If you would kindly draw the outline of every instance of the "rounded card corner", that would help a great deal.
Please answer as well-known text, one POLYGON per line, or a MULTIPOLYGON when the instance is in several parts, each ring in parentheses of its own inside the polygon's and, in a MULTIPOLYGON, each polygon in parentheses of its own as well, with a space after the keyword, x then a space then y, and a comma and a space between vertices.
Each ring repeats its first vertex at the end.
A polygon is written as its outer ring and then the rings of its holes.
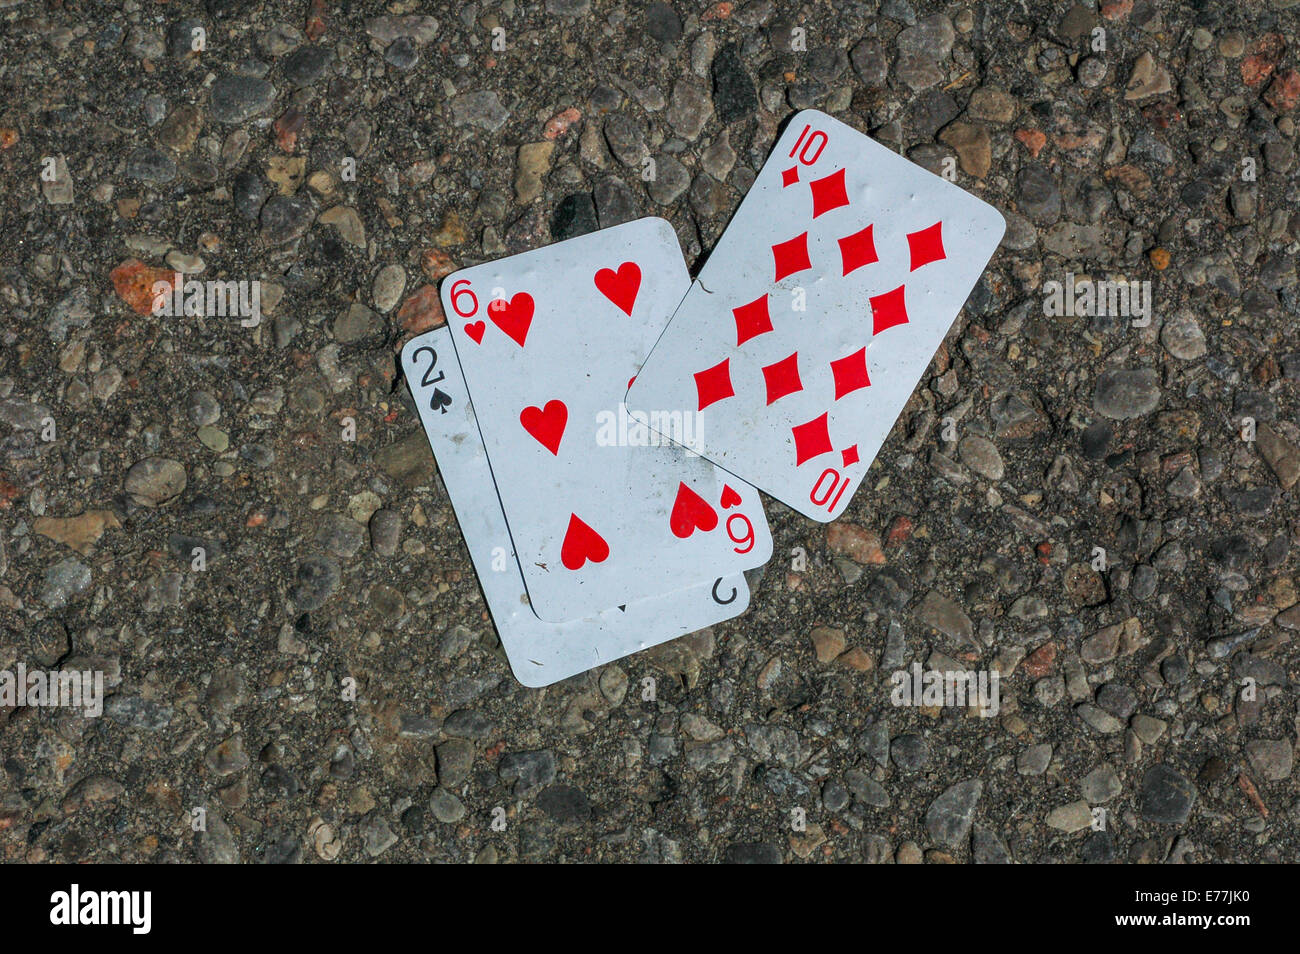
POLYGON ((518 665, 507 655, 510 667, 515 680, 527 689, 542 689, 559 680, 552 677, 544 666, 537 667, 533 672, 522 668, 522 664, 518 665))
POLYGON ((1000 244, 1006 233, 1008 226, 1006 215, 1001 210, 989 203, 985 202, 986 207, 988 211, 989 222, 989 226, 996 234, 996 244, 1000 244))
POLYGON ((834 123, 838 126, 843 126, 841 122, 823 111, 813 108, 805 108, 794 114, 785 127, 786 134, 792 130, 800 130, 804 125, 829 122, 834 123))
POLYGON ((407 341, 403 346, 400 353, 400 362, 405 365, 409 363, 414 352, 431 332, 419 335, 407 341))
POLYGON ((656 228, 666 236, 671 235, 676 241, 676 233, 671 223, 665 218, 661 216, 648 216, 636 221, 642 221, 656 228))

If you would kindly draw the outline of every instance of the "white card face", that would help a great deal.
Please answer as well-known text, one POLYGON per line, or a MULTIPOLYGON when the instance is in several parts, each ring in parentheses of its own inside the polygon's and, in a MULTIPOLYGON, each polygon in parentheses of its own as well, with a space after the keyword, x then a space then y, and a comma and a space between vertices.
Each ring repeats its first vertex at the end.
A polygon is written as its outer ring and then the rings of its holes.
POLYGON ((635 602, 585 618, 562 623, 542 622, 531 610, 468 393, 455 358, 449 329, 441 328, 409 341, 402 351, 401 362, 464 537, 490 611, 516 678, 527 687, 545 686, 638 651, 739 615, 747 608, 750 595, 743 574, 722 577, 675 592, 635 602))
MULTIPOLYGON (((621 397, 690 284, 676 236, 666 220, 647 218, 455 273, 442 282, 443 304, 534 612, 548 622, 570 620, 760 565, 771 556, 771 536, 757 491, 646 426, 651 420, 673 431, 650 407, 644 420, 625 409, 621 397)), ((694 437, 692 420, 677 414, 677 437, 694 437)))
POLYGON ((693 410, 700 416, 700 454, 814 520, 830 521, 842 513, 1002 237, 1006 222, 994 208, 818 110, 805 110, 794 117, 628 393, 628 405, 693 410))

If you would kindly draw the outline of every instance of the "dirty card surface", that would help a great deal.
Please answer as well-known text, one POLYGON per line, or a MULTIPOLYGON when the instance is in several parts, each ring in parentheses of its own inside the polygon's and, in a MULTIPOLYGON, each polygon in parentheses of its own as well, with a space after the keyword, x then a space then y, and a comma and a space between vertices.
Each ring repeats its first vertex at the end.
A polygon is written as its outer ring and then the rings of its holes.
POLYGON ((1001 238, 1006 224, 994 208, 825 114, 809 109, 794 116, 699 276, 630 389, 627 400, 633 406, 690 408, 699 414, 700 454, 816 521, 829 521, 842 513, 1001 238))
POLYGON ((764 563, 771 554, 771 538, 757 491, 674 442, 659 438, 644 425, 628 428, 622 396, 689 285, 677 237, 665 220, 648 218, 456 273, 443 280, 442 295, 456 353, 475 407, 483 440, 534 612, 551 623, 572 619, 738 572, 764 563))
POLYGON ((402 365, 408 382, 500 638, 517 679, 531 688, 544 686, 627 655, 739 615, 747 608, 750 594, 742 573, 717 579, 565 623, 544 623, 531 611, 474 414, 452 348, 449 331, 443 327, 412 340, 403 348, 402 365))

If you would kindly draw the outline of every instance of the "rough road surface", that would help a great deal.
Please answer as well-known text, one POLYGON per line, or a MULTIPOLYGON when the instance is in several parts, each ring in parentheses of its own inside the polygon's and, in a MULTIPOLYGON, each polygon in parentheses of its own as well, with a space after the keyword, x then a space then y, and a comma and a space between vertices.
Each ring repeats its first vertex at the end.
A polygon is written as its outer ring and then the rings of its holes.
POLYGON ((1300 373, 1296 113, 1300 92, 1300 8, 1295 1, 1039 3, 507 0, 463 4, 128 0, 120 4, 0 2, 0 670, 100 670, 109 696, 98 719, 67 708, 0 706, 0 858, 36 861, 816 861, 927 862, 1294 861, 1300 854, 1300 795, 1296 783, 1300 373), (769 500, 776 553, 743 617, 541 691, 512 680, 394 356, 404 340, 444 321, 435 287, 452 269, 650 214, 670 219, 694 268, 713 246, 789 115, 806 106, 825 110, 1002 209, 1008 233, 842 521, 822 527, 769 500), (261 318, 152 314, 152 284, 179 272, 199 280, 259 281, 261 318), (997 714, 949 705, 894 705, 892 675, 913 665, 1000 674, 997 714), (1150 315, 1052 314, 1051 286, 1111 279, 1150 283, 1150 315))

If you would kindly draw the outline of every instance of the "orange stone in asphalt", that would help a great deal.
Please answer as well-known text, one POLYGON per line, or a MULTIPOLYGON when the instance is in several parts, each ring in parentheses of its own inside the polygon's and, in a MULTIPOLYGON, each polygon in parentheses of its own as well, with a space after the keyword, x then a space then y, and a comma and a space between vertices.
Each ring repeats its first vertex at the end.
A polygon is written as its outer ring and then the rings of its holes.
POLYGON ((145 265, 137 259, 132 258, 125 261, 112 270, 110 277, 116 292, 131 308, 141 315, 151 315, 154 299, 154 285, 159 282, 165 282, 167 286, 167 293, 171 294, 174 273, 171 269, 153 268, 145 265))
POLYGON ((1034 129, 1020 129, 1015 134, 1015 138, 1023 144, 1033 158, 1037 158, 1046 143, 1046 136, 1042 131, 1034 129))
POLYGON ((888 532, 886 539, 886 546, 895 546, 907 540, 911 535, 913 528, 913 523, 910 518, 901 515, 895 519, 888 532))
POLYGON ((422 252, 421 259, 421 268, 427 278, 435 282, 456 270, 456 265, 448 254, 438 249, 427 249, 422 252))
POLYGON ((1052 668, 1057 652, 1056 643, 1048 642, 1036 650, 1024 660, 1021 667, 1030 678, 1038 679, 1048 675, 1052 668))
POLYGON ((1276 74, 1274 78, 1263 97, 1266 103, 1277 112, 1288 112, 1295 108, 1300 99, 1300 73, 1293 69, 1287 69, 1276 74))
POLYGON ((405 332, 420 333, 443 325, 447 322, 435 285, 425 285, 408 297, 401 307, 397 315, 398 322, 405 332))
POLYGON ((573 106, 551 117, 544 126, 543 137, 547 140, 553 140, 564 134, 569 128, 581 118, 581 112, 573 106))

